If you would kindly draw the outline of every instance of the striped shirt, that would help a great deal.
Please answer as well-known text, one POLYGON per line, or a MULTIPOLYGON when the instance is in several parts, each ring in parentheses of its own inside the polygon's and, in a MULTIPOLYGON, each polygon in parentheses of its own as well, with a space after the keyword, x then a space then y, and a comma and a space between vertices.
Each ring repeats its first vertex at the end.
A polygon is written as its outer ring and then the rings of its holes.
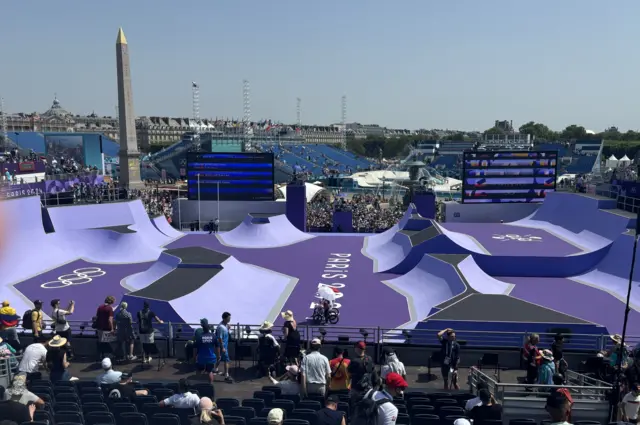
POLYGON ((306 378, 306 383, 317 384, 326 384, 331 374, 330 364, 328 358, 317 351, 313 351, 304 357, 301 363, 301 369, 306 378))

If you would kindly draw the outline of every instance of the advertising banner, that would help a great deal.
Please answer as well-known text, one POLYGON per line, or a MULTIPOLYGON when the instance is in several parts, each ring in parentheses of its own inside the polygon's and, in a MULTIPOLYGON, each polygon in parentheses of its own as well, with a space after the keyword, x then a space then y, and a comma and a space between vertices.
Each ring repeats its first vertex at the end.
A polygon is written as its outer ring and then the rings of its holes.
POLYGON ((31 196, 42 195, 44 192, 44 182, 38 182, 40 183, 26 184, 18 184, 12 185, 0 186, 0 200, 12 199, 31 196))

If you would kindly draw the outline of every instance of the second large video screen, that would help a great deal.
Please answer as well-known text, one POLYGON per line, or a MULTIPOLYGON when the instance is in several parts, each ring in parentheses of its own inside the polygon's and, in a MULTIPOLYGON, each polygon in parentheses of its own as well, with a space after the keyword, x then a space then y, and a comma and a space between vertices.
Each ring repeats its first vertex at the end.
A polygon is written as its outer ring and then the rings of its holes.
POLYGON ((274 158, 272 153, 211 153, 189 152, 187 158, 188 200, 192 200, 251 201, 273 201, 275 197, 274 174, 274 158))
POLYGON ((523 202, 542 202, 548 193, 556 190, 558 155, 557 151, 502 151, 486 152, 465 152, 463 158, 463 176, 462 203, 500 203, 523 202))

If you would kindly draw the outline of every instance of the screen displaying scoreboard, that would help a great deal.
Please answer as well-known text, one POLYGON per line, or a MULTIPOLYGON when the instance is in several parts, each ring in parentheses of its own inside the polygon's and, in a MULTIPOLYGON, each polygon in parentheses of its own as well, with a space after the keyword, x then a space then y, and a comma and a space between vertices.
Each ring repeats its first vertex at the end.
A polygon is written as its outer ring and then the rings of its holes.
POLYGON ((558 151, 483 151, 481 152, 465 152, 463 156, 462 187, 462 203, 502 203, 525 202, 542 202, 548 193, 556 190, 558 151))
POLYGON ((273 201, 275 197, 274 174, 274 157, 272 153, 218 153, 188 152, 187 159, 188 198, 192 200, 249 201, 273 201))

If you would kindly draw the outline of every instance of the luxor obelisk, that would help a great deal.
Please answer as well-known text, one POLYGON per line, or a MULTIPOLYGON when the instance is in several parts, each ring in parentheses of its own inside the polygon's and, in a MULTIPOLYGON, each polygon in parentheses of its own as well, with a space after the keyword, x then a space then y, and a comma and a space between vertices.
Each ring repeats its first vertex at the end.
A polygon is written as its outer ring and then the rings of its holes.
POLYGON ((143 186, 140 176, 140 154, 138 149, 136 133, 132 91, 130 61, 127 41, 121 27, 118 32, 116 44, 117 73, 119 120, 119 141, 120 145, 119 158, 119 163, 120 173, 119 182, 121 186, 131 188, 139 188, 143 186))

